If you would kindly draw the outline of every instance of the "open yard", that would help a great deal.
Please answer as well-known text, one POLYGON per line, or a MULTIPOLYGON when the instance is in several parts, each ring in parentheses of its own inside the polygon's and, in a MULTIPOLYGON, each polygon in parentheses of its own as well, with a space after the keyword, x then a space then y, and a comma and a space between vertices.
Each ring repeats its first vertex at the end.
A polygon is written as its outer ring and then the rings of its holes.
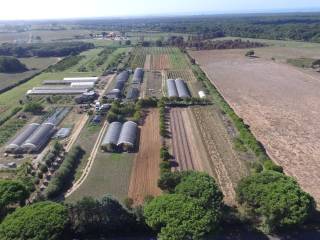
MULTIPOLYGON (((286 64, 274 62, 265 58, 260 58, 251 59, 244 57, 245 50, 224 50, 220 51, 209 51, 191 52, 192 56, 196 59, 218 89, 240 117, 247 123, 258 140, 262 142, 271 158, 277 163, 282 166, 287 174, 297 179, 303 189, 311 194, 319 204, 320 200, 320 144, 319 140, 320 132, 319 116, 320 112, 320 76, 286 64)), ((274 54, 280 54, 278 49, 274 54)))
POLYGON ((159 112, 156 108, 151 110, 147 110, 147 115, 141 130, 140 140, 139 151, 135 158, 132 171, 129 192, 128 196, 134 200, 135 204, 143 204, 145 196, 156 196, 161 194, 161 190, 157 186, 157 182, 160 176, 160 172, 159 165, 161 161, 160 156, 160 150, 161 144, 159 132, 159 112))

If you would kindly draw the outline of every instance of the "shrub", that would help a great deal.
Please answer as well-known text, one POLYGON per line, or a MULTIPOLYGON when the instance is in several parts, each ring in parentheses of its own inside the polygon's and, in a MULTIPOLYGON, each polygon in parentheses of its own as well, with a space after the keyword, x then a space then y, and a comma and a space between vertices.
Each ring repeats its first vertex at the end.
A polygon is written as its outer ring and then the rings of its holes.
POLYGON ((29 102, 31 103, 27 103, 24 107, 24 111, 26 112, 30 112, 34 114, 41 113, 43 111, 43 107, 40 103, 34 102, 29 102))
POLYGON ((77 165, 84 154, 85 153, 83 149, 79 146, 77 146, 69 152, 65 158, 59 169, 56 172, 53 178, 50 182, 48 187, 46 190, 46 196, 49 198, 54 198, 58 196, 70 183, 71 179, 73 178, 73 174, 75 170, 76 165, 77 165))
POLYGON ((281 166, 277 165, 273 162, 271 161, 273 160, 266 160, 265 162, 264 160, 263 166, 265 170, 270 170, 278 172, 283 173, 283 168, 281 166))

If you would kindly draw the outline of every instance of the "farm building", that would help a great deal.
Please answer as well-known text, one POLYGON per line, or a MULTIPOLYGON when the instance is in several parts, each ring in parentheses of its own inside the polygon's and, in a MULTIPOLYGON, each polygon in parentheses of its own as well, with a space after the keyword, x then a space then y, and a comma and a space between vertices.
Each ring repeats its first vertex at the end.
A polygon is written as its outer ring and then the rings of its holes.
POLYGON ((131 87, 128 92, 126 96, 127 100, 135 101, 136 100, 139 98, 140 93, 139 89, 135 87, 131 87))
POLYGON ((121 132, 122 127, 122 123, 118 122, 114 122, 110 124, 106 134, 102 142, 101 148, 106 151, 107 151, 111 152, 116 151, 117 147, 118 140, 121 132))
POLYGON ((134 149, 137 137, 138 129, 138 128, 137 124, 131 121, 128 121, 123 124, 119 138, 117 146, 121 148, 124 151, 131 151, 134 149))
POLYGON ((8 152, 13 153, 18 152, 21 150, 20 148, 25 141, 37 130, 40 125, 41 124, 35 123, 33 123, 29 125, 20 133, 6 146, 5 151, 8 152))
POLYGON ((62 128, 55 134, 54 138, 57 139, 62 139, 66 138, 70 135, 71 131, 71 128, 62 128))
POLYGON ((77 104, 90 103, 94 101, 98 96, 98 94, 94 91, 88 91, 90 92, 86 92, 79 96, 78 96, 74 99, 77 104))
POLYGON ((88 82, 96 84, 96 80, 88 80, 84 81, 80 80, 46 80, 41 83, 44 85, 71 85, 73 83, 77 83, 88 82))
POLYGON ((81 81, 85 82, 92 81, 96 82, 100 79, 97 77, 73 77, 69 78, 65 78, 62 80, 67 81, 81 81))
POLYGON ((70 86, 74 88, 86 88, 90 89, 88 88, 93 88, 95 84, 93 83, 95 82, 72 82, 70 86))
POLYGON ((49 141, 55 130, 55 125, 51 123, 43 123, 28 137, 21 147, 22 148, 24 152, 37 152, 42 148, 43 148, 45 144, 49 141))
POLYGON ((121 98, 121 93, 119 89, 114 89, 108 93, 104 96, 105 99, 116 100, 121 98))
POLYGON ((133 77, 132 84, 141 84, 143 80, 144 74, 144 70, 141 68, 137 68, 134 73, 133 77))
POLYGON ((129 72, 127 71, 122 71, 122 72, 118 74, 116 78, 116 82, 124 82, 128 81, 129 77, 129 72))
POLYGON ((167 82, 167 87, 168 97, 170 98, 174 97, 178 97, 178 93, 176 85, 175 80, 171 79, 168 79, 167 82))
POLYGON ((180 98, 190 98, 190 94, 187 86, 184 80, 180 79, 176 79, 175 81, 177 92, 178 90, 178 94, 180 98))
POLYGON ((116 99, 120 99, 121 97, 121 93, 122 93, 125 86, 125 83, 128 81, 129 77, 129 72, 127 71, 122 71, 121 73, 117 75, 116 80, 116 82, 114 88, 109 92, 108 92, 104 98, 113 100, 116 99))
POLYGON ((67 88, 61 89, 46 89, 48 90, 40 89, 35 89, 29 90, 27 91, 27 95, 77 95, 82 94, 88 91, 87 90, 87 89, 66 87, 67 88))
POLYGON ((101 148, 106 151, 113 152, 118 150, 125 151, 132 151, 134 148, 136 143, 138 131, 138 127, 136 123, 129 121, 128 121, 123 124, 119 122, 115 122, 111 123, 105 136, 102 142, 101 148))

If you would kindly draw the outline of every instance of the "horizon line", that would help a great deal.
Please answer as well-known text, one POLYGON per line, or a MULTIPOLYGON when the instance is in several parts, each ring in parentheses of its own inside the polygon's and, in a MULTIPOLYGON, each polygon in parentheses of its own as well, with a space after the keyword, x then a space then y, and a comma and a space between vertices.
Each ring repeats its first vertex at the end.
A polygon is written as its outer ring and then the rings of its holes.
POLYGON ((218 11, 212 12, 214 11, 204 12, 181 12, 165 14, 164 13, 158 14, 152 14, 146 15, 142 14, 132 15, 126 15, 104 16, 97 16, 75 17, 69 17, 71 18, 66 17, 56 18, 22 19, 0 19, 0 23, 3 22, 26 22, 61 21, 68 21, 91 20, 100 20, 107 19, 105 20, 118 19, 124 20, 127 19, 134 19, 153 18, 180 17, 215 16, 220 16, 227 15, 225 16, 236 15, 248 15, 261 14, 266 15, 271 14, 269 15, 276 14, 309 14, 320 13, 320 8, 304 8, 302 9, 278 9, 262 10, 256 9, 258 10, 240 11, 218 11))

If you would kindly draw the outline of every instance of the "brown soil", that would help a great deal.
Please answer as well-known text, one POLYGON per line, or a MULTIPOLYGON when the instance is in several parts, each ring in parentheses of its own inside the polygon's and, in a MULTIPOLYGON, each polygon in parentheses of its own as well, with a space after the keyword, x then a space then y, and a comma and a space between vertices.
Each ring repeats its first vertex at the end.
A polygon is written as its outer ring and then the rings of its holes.
POLYGON ((211 51, 191 52, 192 56, 197 60, 210 77, 212 81, 241 118, 250 126, 257 139, 263 143, 272 159, 283 167, 287 174, 296 178, 304 190, 310 193, 319 204, 320 200, 320 144, 319 140, 320 132, 320 123, 319 119, 320 109, 320 75, 315 75, 288 65, 257 58, 253 59, 245 58, 241 50, 226 50, 224 51, 211 51))
POLYGON ((164 54, 160 54, 158 55, 152 55, 152 64, 151 68, 154 70, 161 70, 168 69, 170 67, 170 63, 168 55, 164 54))
POLYGON ((151 109, 148 113, 141 131, 139 151, 135 159, 131 177, 128 196, 133 199, 135 204, 143 204, 145 196, 157 196, 161 194, 161 190, 157 186, 157 182, 160 176, 159 165, 161 161, 160 156, 160 150, 161 144, 159 132, 159 113, 157 109, 151 109))

